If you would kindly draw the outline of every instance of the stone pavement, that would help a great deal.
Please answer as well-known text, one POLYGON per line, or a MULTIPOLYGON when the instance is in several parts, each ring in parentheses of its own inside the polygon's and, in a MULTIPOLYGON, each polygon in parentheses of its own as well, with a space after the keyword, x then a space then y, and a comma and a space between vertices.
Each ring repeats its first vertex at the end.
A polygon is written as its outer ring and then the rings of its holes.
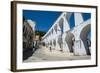
POLYGON ((23 61, 26 62, 35 62, 48 61, 59 61, 72 60, 80 60, 89 59, 92 57, 88 56, 76 56, 72 53, 68 53, 55 50, 50 51, 48 48, 44 47, 40 48, 42 49, 37 49, 33 54, 32 56, 25 60, 23 61))

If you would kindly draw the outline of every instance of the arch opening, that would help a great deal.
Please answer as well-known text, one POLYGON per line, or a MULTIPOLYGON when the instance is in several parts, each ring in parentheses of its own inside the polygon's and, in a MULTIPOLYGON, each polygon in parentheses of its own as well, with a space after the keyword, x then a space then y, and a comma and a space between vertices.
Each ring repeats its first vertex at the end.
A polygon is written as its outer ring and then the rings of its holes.
POLYGON ((63 33, 63 25, 64 21, 62 17, 60 21, 59 22, 59 23, 61 34, 63 33))
POLYGON ((54 48, 56 45, 56 40, 54 40, 53 42, 54 48))
POLYGON ((73 34, 69 32, 67 32, 67 34, 65 38, 65 40, 68 46, 70 52, 73 53, 74 51, 73 47, 74 49, 74 44, 75 38, 73 34))
POLYGON ((82 28, 82 30, 80 34, 80 37, 83 42, 83 44, 84 44, 87 55, 91 55, 90 51, 91 43, 91 39, 90 38, 92 37, 87 37, 90 35, 91 31, 91 24, 87 24, 86 26, 82 28))
POLYGON ((59 35, 58 40, 59 48, 60 46, 60 51, 63 51, 63 46, 62 37, 63 36, 59 35))

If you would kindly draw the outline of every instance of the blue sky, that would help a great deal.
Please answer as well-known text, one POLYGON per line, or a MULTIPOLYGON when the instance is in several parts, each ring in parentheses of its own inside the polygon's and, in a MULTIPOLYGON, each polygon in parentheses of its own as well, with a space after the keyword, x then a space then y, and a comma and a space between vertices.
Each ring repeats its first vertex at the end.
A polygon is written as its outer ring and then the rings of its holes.
MULTIPOLYGON (((29 19, 30 19, 36 22, 36 30, 44 31, 47 32, 53 24, 61 14, 62 12, 48 11, 39 11, 27 10, 23 10, 23 15, 26 20, 29 19)), ((70 28, 73 28, 75 26, 74 19, 74 15, 73 13, 69 21, 70 25, 70 28)), ((90 18, 91 18, 91 14, 89 13, 83 13, 82 16, 83 14, 83 19, 86 20, 90 18)))
POLYGON ((30 19, 36 22, 36 30, 44 31, 47 32, 55 21, 60 15, 62 12, 58 12, 48 11, 35 11, 27 10, 23 10, 23 15, 25 18, 26 19, 30 19))
MULTIPOLYGON (((72 14, 69 21, 70 27, 71 28, 73 28, 75 25, 74 16, 73 12, 72 14)), ((91 14, 89 13, 82 13, 84 21, 90 18, 91 18, 91 14)))

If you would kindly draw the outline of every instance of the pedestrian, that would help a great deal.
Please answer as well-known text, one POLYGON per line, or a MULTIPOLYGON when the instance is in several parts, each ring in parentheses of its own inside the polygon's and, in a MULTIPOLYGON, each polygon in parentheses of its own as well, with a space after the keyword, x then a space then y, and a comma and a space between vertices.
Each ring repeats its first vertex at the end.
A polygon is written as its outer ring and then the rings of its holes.
POLYGON ((52 50, 50 45, 50 47, 50 53, 52 50))

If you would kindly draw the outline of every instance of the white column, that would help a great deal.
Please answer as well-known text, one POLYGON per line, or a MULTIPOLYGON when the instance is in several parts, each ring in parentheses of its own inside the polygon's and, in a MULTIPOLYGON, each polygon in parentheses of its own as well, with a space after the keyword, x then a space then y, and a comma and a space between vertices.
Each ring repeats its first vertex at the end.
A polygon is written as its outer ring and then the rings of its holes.
POLYGON ((48 44, 49 42, 48 49, 50 46, 50 37, 49 39, 50 35, 49 34, 48 39, 48 44))
POLYGON ((56 40, 56 50, 60 50, 60 45, 59 47, 58 40, 60 34, 61 36, 61 30, 59 24, 57 24, 57 29, 56 40))
POLYGON ((70 26, 67 19, 66 18, 66 14, 68 13, 65 13, 63 17, 64 22, 63 23, 63 31, 65 32, 69 30, 70 30, 70 26))
POLYGON ((54 43, 54 42, 56 39, 56 35, 57 37, 56 32, 54 27, 53 32, 53 43, 54 45, 53 46, 55 50, 56 46, 54 43))
POLYGON ((76 31, 75 29, 73 33, 75 37, 74 48, 74 54, 77 55, 86 55, 86 52, 85 47, 80 37, 80 31, 78 30, 79 28, 76 29, 76 31))
POLYGON ((63 39, 62 38, 63 42, 63 51, 66 52, 70 52, 69 49, 67 42, 66 43, 65 39, 67 35, 67 33, 64 33, 62 37, 63 39))
POLYGON ((65 52, 69 52, 68 44, 66 43, 65 39, 67 35, 67 31, 71 30, 70 29, 70 26, 67 19, 66 18, 66 13, 68 15, 66 12, 63 17, 64 22, 63 23, 63 27, 64 29, 63 30, 64 32, 62 36, 63 46, 63 51, 65 52))
POLYGON ((74 13, 75 26, 77 26, 78 25, 84 21, 82 15, 82 13, 74 13))
POLYGON ((57 25, 57 35, 61 35, 61 29, 58 23, 57 25))
POLYGON ((58 29, 58 24, 55 25, 55 29, 54 34, 56 35, 54 35, 56 43, 55 50, 58 50, 59 47, 58 42, 58 32, 59 34, 58 29))
POLYGON ((52 49, 52 33, 50 31, 50 46, 52 49))
POLYGON ((54 49, 53 38, 54 40, 53 28, 51 31, 51 37, 52 45, 52 49, 54 49))
POLYGON ((53 32, 53 37, 55 40, 56 36, 56 32, 54 27, 53 32))

